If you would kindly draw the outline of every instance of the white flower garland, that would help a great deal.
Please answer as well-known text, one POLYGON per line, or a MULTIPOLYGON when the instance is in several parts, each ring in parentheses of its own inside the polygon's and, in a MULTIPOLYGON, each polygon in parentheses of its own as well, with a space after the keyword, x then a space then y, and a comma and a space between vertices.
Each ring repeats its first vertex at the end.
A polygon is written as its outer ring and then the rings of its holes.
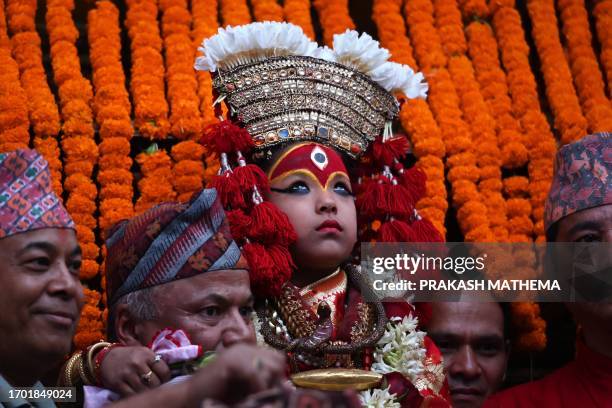
MULTIPOLYGON (((423 373, 424 367, 423 361, 426 357, 426 350, 424 344, 425 332, 417 330, 418 319, 410 315, 403 318, 392 317, 387 324, 385 332, 378 342, 374 352, 374 358, 375 362, 372 366, 372 371, 384 374, 398 372, 405 376, 414 383, 417 377, 423 373)), ((396 395, 389 393, 387 388, 386 393, 375 393, 382 390, 365 391, 360 394, 360 398, 366 407, 386 408, 400 406, 395 400, 396 395), (396 403, 398 405, 390 405, 396 403)))
POLYGON ((360 393, 359 396, 360 401, 364 407, 369 408, 400 408, 401 404, 395 400, 395 394, 390 393, 388 388, 384 389, 379 389, 367 390, 360 393))
POLYGON ((372 366, 372 370, 383 374, 394 372, 399 372, 404 375, 413 382, 423 372, 424 368, 423 361, 426 356, 426 350, 424 346, 424 340, 426 333, 421 331, 417 330, 418 320, 410 314, 402 319, 398 317, 391 318, 387 325, 386 331, 377 344, 374 354, 374 358, 375 362, 372 366))

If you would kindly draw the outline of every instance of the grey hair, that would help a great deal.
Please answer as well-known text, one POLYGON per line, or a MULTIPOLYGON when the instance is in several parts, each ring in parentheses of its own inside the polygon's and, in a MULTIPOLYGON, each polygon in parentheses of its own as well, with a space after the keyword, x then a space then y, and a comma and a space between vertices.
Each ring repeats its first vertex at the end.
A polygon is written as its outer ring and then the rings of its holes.
POLYGON ((119 298, 109 309, 109 319, 107 327, 107 333, 110 341, 117 341, 116 337, 115 324, 117 316, 117 310, 120 305, 126 305, 128 312, 132 318, 140 320, 153 320, 158 318, 158 310, 154 298, 157 287, 151 287, 131 292, 119 298))

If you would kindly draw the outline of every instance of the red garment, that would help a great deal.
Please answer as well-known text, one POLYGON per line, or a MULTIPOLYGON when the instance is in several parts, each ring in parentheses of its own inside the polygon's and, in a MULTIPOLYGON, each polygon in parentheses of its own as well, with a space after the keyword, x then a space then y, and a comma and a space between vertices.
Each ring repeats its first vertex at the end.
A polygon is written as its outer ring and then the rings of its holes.
POLYGON ((577 355, 574 361, 540 380, 520 385, 501 392, 493 396, 485 402, 483 408, 512 408, 535 407, 539 408, 550 407, 566 407, 570 408, 583 407, 612 408, 612 358, 605 356, 590 349, 580 341, 577 345, 577 355))

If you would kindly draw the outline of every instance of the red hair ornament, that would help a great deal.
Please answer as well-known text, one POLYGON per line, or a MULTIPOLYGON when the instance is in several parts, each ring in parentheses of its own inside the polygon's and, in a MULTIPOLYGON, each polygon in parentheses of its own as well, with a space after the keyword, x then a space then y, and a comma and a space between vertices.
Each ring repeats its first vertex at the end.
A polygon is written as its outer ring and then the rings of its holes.
POLYGON ((287 248, 298 238, 287 216, 271 203, 264 202, 263 197, 269 190, 269 183, 265 174, 258 166, 246 163, 243 154, 250 152, 254 145, 250 134, 230 121, 225 120, 208 127, 200 142, 218 155, 221 163, 220 174, 213 178, 210 186, 217 189, 223 206, 227 210, 231 229, 235 234, 235 239, 240 242, 242 251, 250 266, 250 279, 253 292, 260 297, 278 296, 281 288, 290 278, 295 267, 287 248), (235 158, 236 164, 232 169, 229 158, 235 158))

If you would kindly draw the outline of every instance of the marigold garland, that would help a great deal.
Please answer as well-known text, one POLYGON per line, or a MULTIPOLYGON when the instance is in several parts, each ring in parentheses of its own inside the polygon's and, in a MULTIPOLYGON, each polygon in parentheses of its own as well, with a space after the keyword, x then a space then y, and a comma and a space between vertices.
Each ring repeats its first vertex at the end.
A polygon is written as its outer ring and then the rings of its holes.
POLYGON ((275 21, 280 22, 284 21, 284 17, 283 8, 278 4, 276 0, 251 0, 250 3, 252 8, 254 19, 257 21, 275 21))
POLYGON ((456 2, 451 2, 444 0, 435 0, 433 3, 434 7, 435 23, 442 45, 447 57, 458 55, 465 55, 467 51, 467 46, 463 28, 461 13, 456 2))
POLYGON ((175 200, 176 196, 172 183, 173 175, 171 157, 163 150, 159 150, 155 144, 145 151, 139 154, 136 158, 141 170, 143 177, 138 183, 140 194, 135 206, 136 213, 140 214, 158 203, 175 200))
MULTIPOLYGON (((491 115, 479 88, 471 61, 466 57, 467 49, 467 43, 464 34, 461 13, 456 3, 439 0, 435 0, 434 4, 435 18, 437 28, 448 59, 448 69, 455 84, 460 98, 460 104, 465 120, 470 126, 473 140, 479 140, 474 146, 474 152, 477 157, 476 164, 480 172, 480 178, 478 182, 478 189, 483 199, 487 204, 487 215, 489 219, 491 228, 496 240, 502 242, 506 240, 508 234, 507 229, 506 206, 501 190, 500 151, 498 147, 495 129, 495 120, 491 115)), ((473 183, 463 180, 456 183, 454 196, 457 204, 461 205, 471 199, 476 192, 476 187, 473 183)))
POLYGON ((52 177, 54 191, 61 196, 63 190, 61 186, 62 176, 62 164, 59 158, 60 152, 56 138, 60 129, 59 111, 48 84, 42 61, 41 41, 35 27, 35 19, 37 4, 36 0, 7 0, 8 24, 12 35, 11 42, 13 56, 19 66, 21 86, 25 92, 30 123, 34 133, 34 145, 48 161, 52 177))
POLYGON ((285 18, 287 22, 300 26, 304 32, 310 39, 315 40, 314 30, 310 11, 311 7, 311 0, 285 0, 283 3, 283 9, 285 18))
POLYGON ((199 102, 197 94, 197 83, 193 66, 195 58, 195 53, 190 35, 191 25, 191 15, 188 9, 186 0, 165 0, 160 2, 160 7, 162 11, 162 29, 167 71, 167 97, 171 108, 170 122, 172 135, 181 140, 199 138, 202 131, 202 118, 199 111, 199 102))
POLYGON ((220 14, 223 22, 223 26, 227 26, 229 25, 233 26, 247 24, 251 22, 251 17, 248 5, 246 0, 220 0, 220 14))
POLYGON ((477 80, 479 81, 483 95, 491 113, 496 120, 496 129, 498 140, 498 145, 501 150, 503 165, 508 168, 518 168, 524 166, 528 160, 528 151, 525 139, 520 124, 512 114, 512 103, 508 91, 505 72, 500 67, 497 42, 489 25, 475 21, 469 24, 465 30, 468 37, 469 54, 473 62, 477 80))
POLYGON ((324 44, 330 47, 333 45, 333 35, 341 33, 349 29, 354 29, 355 25, 349 13, 348 4, 348 0, 314 0, 313 4, 317 12, 323 32, 323 36, 324 44))
POLYGON ((612 39, 609 34, 609 30, 612 25, 612 0, 600 0, 595 5, 593 9, 598 40, 601 47, 600 60, 605 73, 608 85, 608 96, 612 98, 612 76, 612 39))
POLYGON ((519 350, 540 351, 546 347, 546 322, 540 316, 540 309, 538 303, 526 302, 519 302, 511 304, 513 326, 517 328, 523 334, 514 342, 519 350))
MULTIPOLYGON (((521 176, 510 177, 504 180, 504 189, 507 196, 508 214, 510 219, 509 228, 512 234, 510 240, 516 242, 529 242, 535 232, 538 241, 543 241, 543 206, 553 173, 542 174, 541 168, 552 169, 556 145, 547 121, 540 109, 537 87, 529 61, 529 48, 526 42, 519 13, 515 10, 513 1, 497 1, 492 9, 493 13, 493 25, 499 44, 502 61, 507 73, 507 82, 512 101, 512 112, 519 119, 526 136, 526 145, 529 151, 529 179, 521 176)), ((540 351, 546 346, 545 323, 540 317, 537 305, 525 304, 528 308, 533 309, 533 313, 525 314, 519 313, 523 304, 513 305, 513 319, 523 321, 515 336, 516 348, 523 351, 540 351)), ((519 276, 533 277, 538 275, 536 259, 528 261, 527 257, 532 255, 529 250, 524 250, 519 245, 514 254, 514 259, 523 261, 522 265, 516 265, 514 269, 519 276)))
POLYGON ((425 73, 430 86, 429 104, 438 122, 447 153, 448 178, 452 187, 452 202, 457 208, 457 219, 467 242, 490 242, 494 240, 487 214, 487 209, 475 187, 480 175, 472 149, 471 135, 468 126, 463 120, 456 89, 446 68, 448 62, 443 50, 439 35, 434 25, 434 8, 431 0, 418 0, 406 2, 404 10, 412 42, 416 53, 417 61, 425 73), (466 201, 461 200, 469 196, 463 192, 467 190, 474 194, 466 201))
POLYGON ((409 100, 404 103, 400 112, 400 119, 402 126, 409 134, 414 147, 413 152, 418 159, 416 164, 427 176, 425 196, 417 202, 416 207, 420 214, 429 220, 444 237, 446 233, 444 221, 448 207, 446 187, 444 181, 444 165, 443 160, 446 154, 446 150, 442 138, 440 130, 427 103, 422 100, 409 100))
POLYGON ((552 178, 552 172, 556 143, 546 119, 540 108, 537 86, 529 61, 529 48, 526 42, 519 13, 513 8, 500 5, 494 12, 493 25, 500 45, 502 61, 507 72, 508 84, 512 100, 513 113, 519 117, 527 138, 530 159, 528 167, 529 175, 529 194, 533 210, 531 216, 534 223, 534 233, 539 241, 544 241, 543 212, 544 203, 552 178))
POLYGON ((73 340, 75 347, 80 350, 84 349, 90 345, 105 338, 104 331, 104 325, 102 321, 102 312, 98 306, 101 299, 101 294, 97 291, 84 288, 85 302, 84 306, 81 312, 81 316, 76 330, 76 334, 73 340))
POLYGON ((35 137, 33 145, 36 150, 48 161, 51 175, 53 190, 61 197, 63 192, 62 181, 62 163, 60 159, 60 148, 57 140, 52 137, 35 137))
POLYGON ((17 64, 11 55, 11 51, 5 24, 4 7, 3 1, 0 0, 0 152, 13 150, 17 147, 27 148, 29 143, 29 124, 27 102, 25 93, 19 82, 19 69, 17 64))
MULTIPOLYGON (((466 120, 470 125, 474 140, 478 140, 474 147, 477 158, 476 163, 480 172, 480 179, 478 183, 478 190, 487 204, 487 212, 492 231, 497 242, 505 242, 508 236, 506 210, 506 203, 501 192, 501 154, 498 147, 495 129, 495 121, 489 112, 488 107, 481 93, 470 61, 464 55, 449 58, 449 70, 455 81, 461 100, 461 106, 466 120)), ((470 190, 467 196, 458 200, 463 203, 471 198, 474 193, 470 190)), ((476 188, 471 182, 466 188, 476 188)))
MULTIPOLYGON (((426 102, 419 99, 412 99, 404 102, 401 107, 400 114, 400 122, 407 133, 412 144, 414 154, 417 158, 416 166, 426 174, 426 189, 424 197, 416 203, 416 207, 420 214, 429 220, 444 237, 446 233, 444 222, 448 205, 446 199, 447 194, 444 182, 444 165, 442 161, 446 154, 445 146, 441 139, 440 130, 426 102)), ((405 23, 401 11, 402 0, 375 0, 373 6, 373 19, 377 26, 381 45, 390 51, 392 60, 399 63, 407 64, 416 70, 417 66, 410 41, 406 34, 405 23)), ((377 227, 373 225, 372 229, 376 231, 377 227)))
POLYGON ((532 27, 532 33, 540 61, 542 73, 546 87, 546 94, 554 115, 554 123, 561 135, 561 142, 565 144, 579 139, 587 134, 587 123, 582 113, 574 87, 571 73, 559 37, 558 25, 553 0, 528 0, 527 5, 532 27))
POLYGON ((177 198, 180 201, 188 201, 194 193, 204 187, 204 177, 205 171, 203 161, 204 151, 204 147, 200 144, 194 141, 184 141, 173 146, 171 150, 171 155, 175 163, 173 170, 174 175, 172 179, 174 188, 178 195, 177 198))
POLYGON ((165 72, 162 54, 162 43, 159 31, 157 16, 158 12, 157 1, 153 0, 127 0, 127 14, 125 23, 131 43, 131 54, 132 60, 130 89, 134 106, 134 123, 140 134, 153 139, 162 139, 167 137, 170 127, 168 120, 168 105, 166 101, 164 81, 165 72))
POLYGON ((566 40, 570 66, 580 101, 588 123, 590 133, 609 131, 612 129, 612 109, 610 102, 605 93, 605 87, 599 67, 599 63, 592 48, 592 41, 587 12, 585 8, 584 0, 559 0, 558 5, 563 26, 562 30, 566 40))
POLYGON ((379 40, 381 45, 389 50, 393 61, 402 64, 406 64, 415 69, 417 65, 413 55, 413 48, 406 34, 405 22, 401 12, 402 0, 374 0, 373 5, 372 18, 377 27, 379 40))
POLYGON ((441 45, 440 39, 434 24, 433 12, 433 4, 429 1, 420 1, 414 1, 406 2, 404 6, 404 14, 408 25, 410 41, 413 46, 415 56, 418 63, 422 70, 427 72, 441 67, 445 67, 447 62, 445 53, 441 45))
POLYGON ((92 96, 91 83, 82 76, 77 48, 75 44, 78 37, 78 31, 72 19, 74 0, 48 0, 45 14, 46 26, 51 48, 51 62, 55 82, 58 88, 63 125, 63 139, 61 145, 64 156, 64 187, 68 195, 65 205, 82 232, 76 232, 80 245, 90 249, 83 257, 80 278, 87 281, 98 274, 98 249, 91 237, 97 226, 97 220, 93 217, 97 210, 96 200, 97 196, 97 188, 92 179, 93 173, 98 157, 98 149, 94 139, 93 116, 91 108, 92 96), (85 231, 90 229, 91 233, 85 231))
MULTIPOLYGON (((507 204, 509 221, 508 226, 509 238, 510 242, 528 242, 532 241, 533 223, 531 220, 532 207, 527 195, 525 193, 524 189, 505 189, 509 194, 507 204)), ((522 186, 529 185, 529 181, 526 177, 520 176, 513 176, 513 182, 522 186)))
MULTIPOLYGON (((217 17, 217 1, 213 0, 193 0, 191 4, 193 21, 192 37, 195 49, 200 45, 203 39, 215 34, 218 28, 217 17)), ((198 95, 200 102, 200 109, 203 119, 203 128, 218 121, 215 115, 213 105, 212 79, 209 72, 197 71, 198 89, 198 95)), ((219 167, 218 161, 214 155, 210 154, 205 154, 205 162, 204 183, 206 184, 216 174, 219 167)))
POLYGON ((130 149, 129 141, 134 133, 130 118, 131 107, 127 90, 125 86, 125 77, 121 61, 121 43, 119 21, 119 11, 113 3, 106 0, 96 2, 96 8, 88 12, 88 39, 90 47, 90 59, 93 69, 93 81, 95 90, 94 105, 101 141, 98 174, 98 183, 100 187, 100 214, 99 221, 101 237, 105 238, 106 231, 119 221, 133 216, 133 196, 130 149), (106 183, 104 177, 107 171, 116 171, 121 169, 129 172, 129 176, 118 183, 106 183))
MULTIPOLYGON (((193 0, 191 5, 193 22, 192 33, 192 40, 194 45, 194 49, 197 49, 203 40, 215 34, 218 28, 217 17, 217 11, 218 5, 216 0, 193 0)), ((203 126, 206 126, 216 121, 212 104, 213 104, 212 81, 210 73, 206 71, 197 71, 198 89, 198 96, 200 100, 200 111, 204 121, 203 126)))

